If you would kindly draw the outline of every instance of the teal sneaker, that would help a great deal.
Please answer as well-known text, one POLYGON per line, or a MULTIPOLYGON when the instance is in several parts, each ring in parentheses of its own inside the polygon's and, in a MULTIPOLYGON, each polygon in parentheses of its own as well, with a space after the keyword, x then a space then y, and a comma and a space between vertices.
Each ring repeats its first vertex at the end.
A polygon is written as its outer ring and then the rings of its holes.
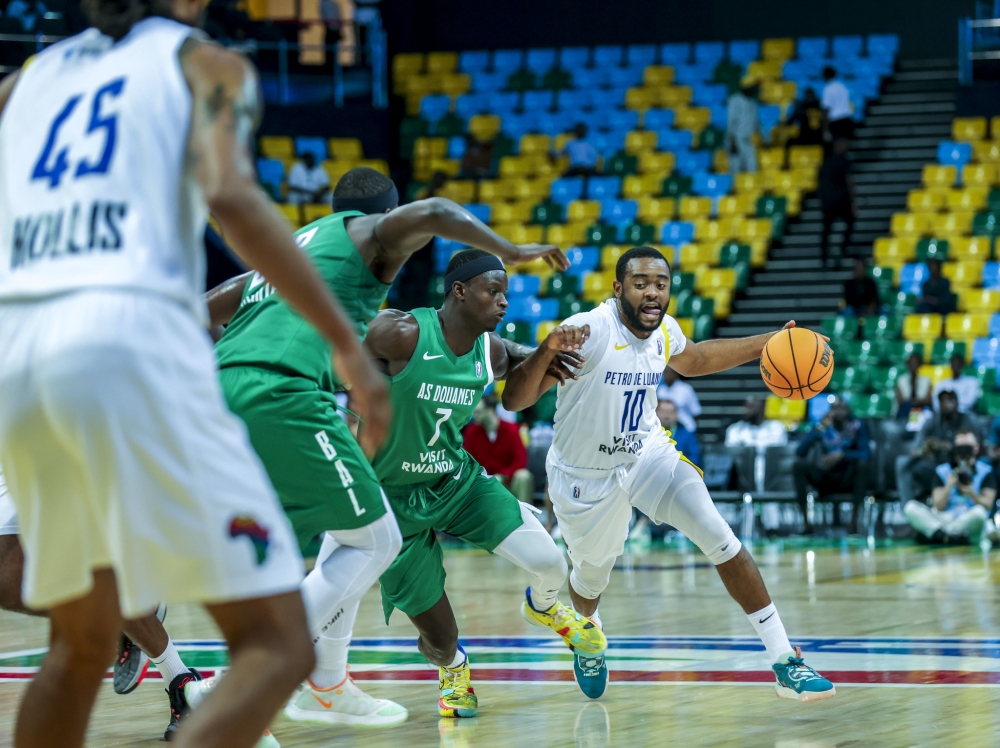
POLYGON ((805 703, 813 702, 831 698, 837 693, 833 684, 804 663, 801 648, 795 647, 794 652, 787 654, 783 660, 773 665, 772 668, 776 676, 776 693, 779 698, 793 699, 805 703))
POLYGON ((583 693, 591 699, 596 699, 603 695, 606 690, 609 676, 609 672, 603 654, 595 656, 580 653, 576 653, 574 657, 574 674, 577 682, 583 693))

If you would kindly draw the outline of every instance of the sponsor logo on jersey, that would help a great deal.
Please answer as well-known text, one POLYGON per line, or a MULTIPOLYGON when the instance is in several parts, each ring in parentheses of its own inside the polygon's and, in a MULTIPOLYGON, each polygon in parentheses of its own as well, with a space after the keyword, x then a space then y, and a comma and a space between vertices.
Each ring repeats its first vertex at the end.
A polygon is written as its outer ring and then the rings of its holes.
POLYGON ((598 451, 603 454, 612 455, 619 453, 638 454, 641 450, 644 443, 642 439, 637 436, 629 434, 621 437, 612 437, 612 444, 601 444, 598 451))
POLYGON ((609 384, 613 386, 653 386, 658 385, 662 376, 662 372, 625 372, 607 371, 605 377, 604 384, 609 384))
MULTIPOLYGON (((422 383, 418 395, 418 399, 448 404, 453 404, 470 406, 475 404, 477 397, 477 389, 472 389, 438 385, 431 383, 422 383)), ((480 366, 477 361, 477 369, 480 366)))
POLYGON ((231 538, 246 537, 251 541, 256 555, 256 562, 258 566, 264 563, 267 557, 269 545, 269 530, 261 525, 251 516, 236 516, 231 520, 228 531, 231 538))
POLYGON ((616 343, 614 347, 616 351, 624 350, 626 348, 630 347, 631 345, 630 343, 622 345, 620 345, 616 343))
POLYGON ((436 450, 434 451, 420 453, 420 463, 404 461, 401 465, 401 470, 405 472, 428 474, 441 474, 451 472, 455 470, 455 465, 451 460, 446 457, 446 450, 436 450))
POLYGON ((78 202, 66 209, 15 218, 12 246, 11 270, 18 270, 44 259, 57 260, 69 257, 79 257, 96 252, 119 252, 123 246, 123 236, 121 226, 128 213, 128 203, 97 200, 86 206, 78 202))
POLYGON ((657 339, 657 354, 658 356, 663 354, 663 341, 659 339, 657 339))

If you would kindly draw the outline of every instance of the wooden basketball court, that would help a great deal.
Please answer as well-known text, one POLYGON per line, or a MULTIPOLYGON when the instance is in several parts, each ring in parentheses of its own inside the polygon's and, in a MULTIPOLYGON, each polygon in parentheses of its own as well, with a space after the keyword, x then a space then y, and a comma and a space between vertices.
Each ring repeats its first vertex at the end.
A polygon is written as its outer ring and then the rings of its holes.
MULTIPOLYGON (((411 713, 406 724, 381 731, 303 726, 279 717, 272 728, 283 746, 563 746, 773 746, 777 748, 831 748, 838 746, 985 746, 1000 741, 1000 620, 994 589, 1000 573, 1000 556, 975 549, 924 548, 906 543, 869 548, 861 541, 788 541, 754 546, 754 552, 794 644, 804 647, 808 662, 836 683, 837 697, 810 706, 776 698, 764 648, 704 557, 686 542, 628 554, 620 560, 600 609, 609 637, 611 683, 605 697, 593 702, 582 695, 573 681, 570 655, 553 637, 521 620, 518 610, 526 579, 504 560, 455 546, 446 554, 449 594, 456 609, 480 700, 480 717, 469 720, 442 720, 437 716, 436 673, 416 652, 411 624, 398 612, 388 628, 383 623, 377 590, 370 591, 362 604, 351 654, 353 676, 367 691, 403 703, 411 713)), ((92 719, 88 746, 152 746, 160 744, 169 713, 162 682, 151 667, 149 678, 130 696, 116 696, 107 682, 92 719)), ((10 745, 19 696, 45 651, 46 621, 0 612, 0 746, 10 745)), ((172 607, 165 623, 187 664, 210 672, 226 662, 216 630, 196 606, 172 607)))

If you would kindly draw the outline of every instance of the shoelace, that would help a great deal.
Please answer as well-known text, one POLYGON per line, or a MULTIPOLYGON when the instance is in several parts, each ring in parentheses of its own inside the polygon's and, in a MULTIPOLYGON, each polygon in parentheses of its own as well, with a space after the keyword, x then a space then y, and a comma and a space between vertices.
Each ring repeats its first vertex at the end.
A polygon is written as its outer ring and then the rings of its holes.
POLYGON ((599 657, 595 658, 581 659, 581 666, 585 671, 595 671, 599 670, 603 662, 603 657, 599 657))
POLYGON ((799 657, 790 657, 787 661, 789 668, 789 676, 797 680, 803 679, 803 676, 814 677, 820 677, 818 673, 812 667, 805 665, 803 658, 799 657), (791 675, 794 670, 795 676, 791 675))
POLYGON ((132 648, 134 644, 131 640, 124 636, 123 641, 123 645, 121 654, 118 660, 119 664, 124 664, 130 655, 132 648))

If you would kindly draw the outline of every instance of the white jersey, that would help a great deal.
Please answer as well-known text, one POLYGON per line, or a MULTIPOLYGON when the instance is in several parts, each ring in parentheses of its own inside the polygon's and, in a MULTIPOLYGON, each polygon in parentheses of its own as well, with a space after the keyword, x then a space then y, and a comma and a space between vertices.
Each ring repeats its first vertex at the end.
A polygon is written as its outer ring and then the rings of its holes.
POLYGON ((205 267, 203 236, 208 211, 200 188, 183 168, 193 101, 176 54, 185 39, 199 31, 165 18, 148 18, 135 25, 128 35, 116 43, 93 28, 44 50, 23 70, 0 120, 0 300, 37 299, 85 289, 108 288, 158 293, 183 303, 204 320, 203 290, 205 267))
POLYGON ((655 413, 657 404, 656 390, 670 357, 683 351, 687 341, 675 320, 669 315, 649 338, 639 339, 619 319, 616 299, 610 299, 596 309, 570 317, 564 324, 577 326, 590 325, 590 337, 581 352, 586 361, 577 380, 568 380, 564 386, 559 386, 554 424, 555 434, 549 460, 555 467, 582 478, 597 478, 618 467, 636 463, 647 437, 663 430, 655 413))

